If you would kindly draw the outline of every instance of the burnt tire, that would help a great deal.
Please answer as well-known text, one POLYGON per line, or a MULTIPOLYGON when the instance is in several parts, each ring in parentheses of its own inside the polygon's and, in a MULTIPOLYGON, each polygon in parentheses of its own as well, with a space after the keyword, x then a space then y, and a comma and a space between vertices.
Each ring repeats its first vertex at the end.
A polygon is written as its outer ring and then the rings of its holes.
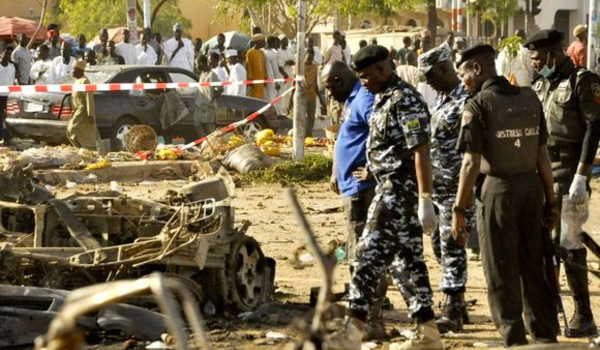
POLYGON ((251 122, 248 123, 241 126, 240 127, 240 133, 246 137, 247 139, 251 141, 255 140, 255 135, 259 132, 267 128, 266 123, 259 117, 259 118, 255 119, 251 122))
POLYGON ((255 309, 270 298, 273 288, 274 267, 272 262, 265 257, 260 246, 256 240, 247 236, 243 236, 238 240, 233 243, 230 252, 226 258, 226 265, 225 272, 227 291, 227 304, 238 311, 247 311, 255 309))

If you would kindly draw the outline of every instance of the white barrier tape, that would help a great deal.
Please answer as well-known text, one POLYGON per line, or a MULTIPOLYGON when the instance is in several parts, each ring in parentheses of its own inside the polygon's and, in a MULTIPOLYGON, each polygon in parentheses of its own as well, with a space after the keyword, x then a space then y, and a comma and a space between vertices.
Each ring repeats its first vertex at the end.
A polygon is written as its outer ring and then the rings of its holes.
MULTIPOLYGON (((234 130, 240 126, 252 121, 258 117, 267 110, 281 100, 283 96, 289 94, 296 88, 292 86, 292 87, 287 90, 264 106, 247 117, 239 121, 233 123, 220 129, 213 132, 213 134, 224 135, 234 130)), ((187 144, 181 147, 182 151, 188 149, 198 145, 205 141, 208 137, 208 135, 197 140, 187 144)))
POLYGON ((21 92, 31 93, 36 92, 60 92, 67 93, 75 91, 88 91, 92 92, 107 91, 134 91, 149 90, 166 89, 189 88, 228 86, 233 85, 248 85, 293 82, 299 80, 291 78, 275 79, 252 80, 229 82, 201 82, 189 83, 127 83, 105 84, 61 84, 27 85, 0 85, 0 93, 21 92))

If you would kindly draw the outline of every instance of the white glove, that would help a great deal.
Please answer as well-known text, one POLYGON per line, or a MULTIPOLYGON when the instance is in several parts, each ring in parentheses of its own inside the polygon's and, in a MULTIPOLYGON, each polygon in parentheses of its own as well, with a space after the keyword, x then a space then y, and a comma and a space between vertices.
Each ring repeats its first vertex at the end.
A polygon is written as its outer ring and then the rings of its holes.
POLYGON ((587 177, 579 174, 575 174, 574 178, 569 190, 569 194, 572 202, 577 205, 578 204, 582 204, 589 199, 589 195, 586 184, 587 182, 587 177))
POLYGON ((423 232, 427 235, 431 235, 437 229, 438 223, 438 218, 435 212, 434 206, 432 200, 429 198, 419 198, 418 215, 420 223, 423 228, 423 232))

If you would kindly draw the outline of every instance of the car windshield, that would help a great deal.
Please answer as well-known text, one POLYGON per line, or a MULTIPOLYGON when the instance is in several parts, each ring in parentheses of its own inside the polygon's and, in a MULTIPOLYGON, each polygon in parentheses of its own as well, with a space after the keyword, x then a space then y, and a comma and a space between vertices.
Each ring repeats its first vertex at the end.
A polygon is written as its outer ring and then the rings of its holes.
MULTIPOLYGON (((85 75, 90 81, 93 84, 98 84, 105 83, 111 79, 120 72, 117 70, 94 70, 90 71, 86 70, 85 75)), ((69 74, 57 79, 56 84, 71 84, 75 82, 75 78, 69 74)))

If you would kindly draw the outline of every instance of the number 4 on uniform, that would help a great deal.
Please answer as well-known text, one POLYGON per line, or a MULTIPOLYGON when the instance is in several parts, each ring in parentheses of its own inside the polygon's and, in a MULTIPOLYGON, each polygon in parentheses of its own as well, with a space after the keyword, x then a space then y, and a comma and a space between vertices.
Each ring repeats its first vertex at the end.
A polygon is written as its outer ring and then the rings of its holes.
POLYGON ((521 146, 521 144, 520 139, 517 139, 514 144, 515 147, 520 148, 521 146))

